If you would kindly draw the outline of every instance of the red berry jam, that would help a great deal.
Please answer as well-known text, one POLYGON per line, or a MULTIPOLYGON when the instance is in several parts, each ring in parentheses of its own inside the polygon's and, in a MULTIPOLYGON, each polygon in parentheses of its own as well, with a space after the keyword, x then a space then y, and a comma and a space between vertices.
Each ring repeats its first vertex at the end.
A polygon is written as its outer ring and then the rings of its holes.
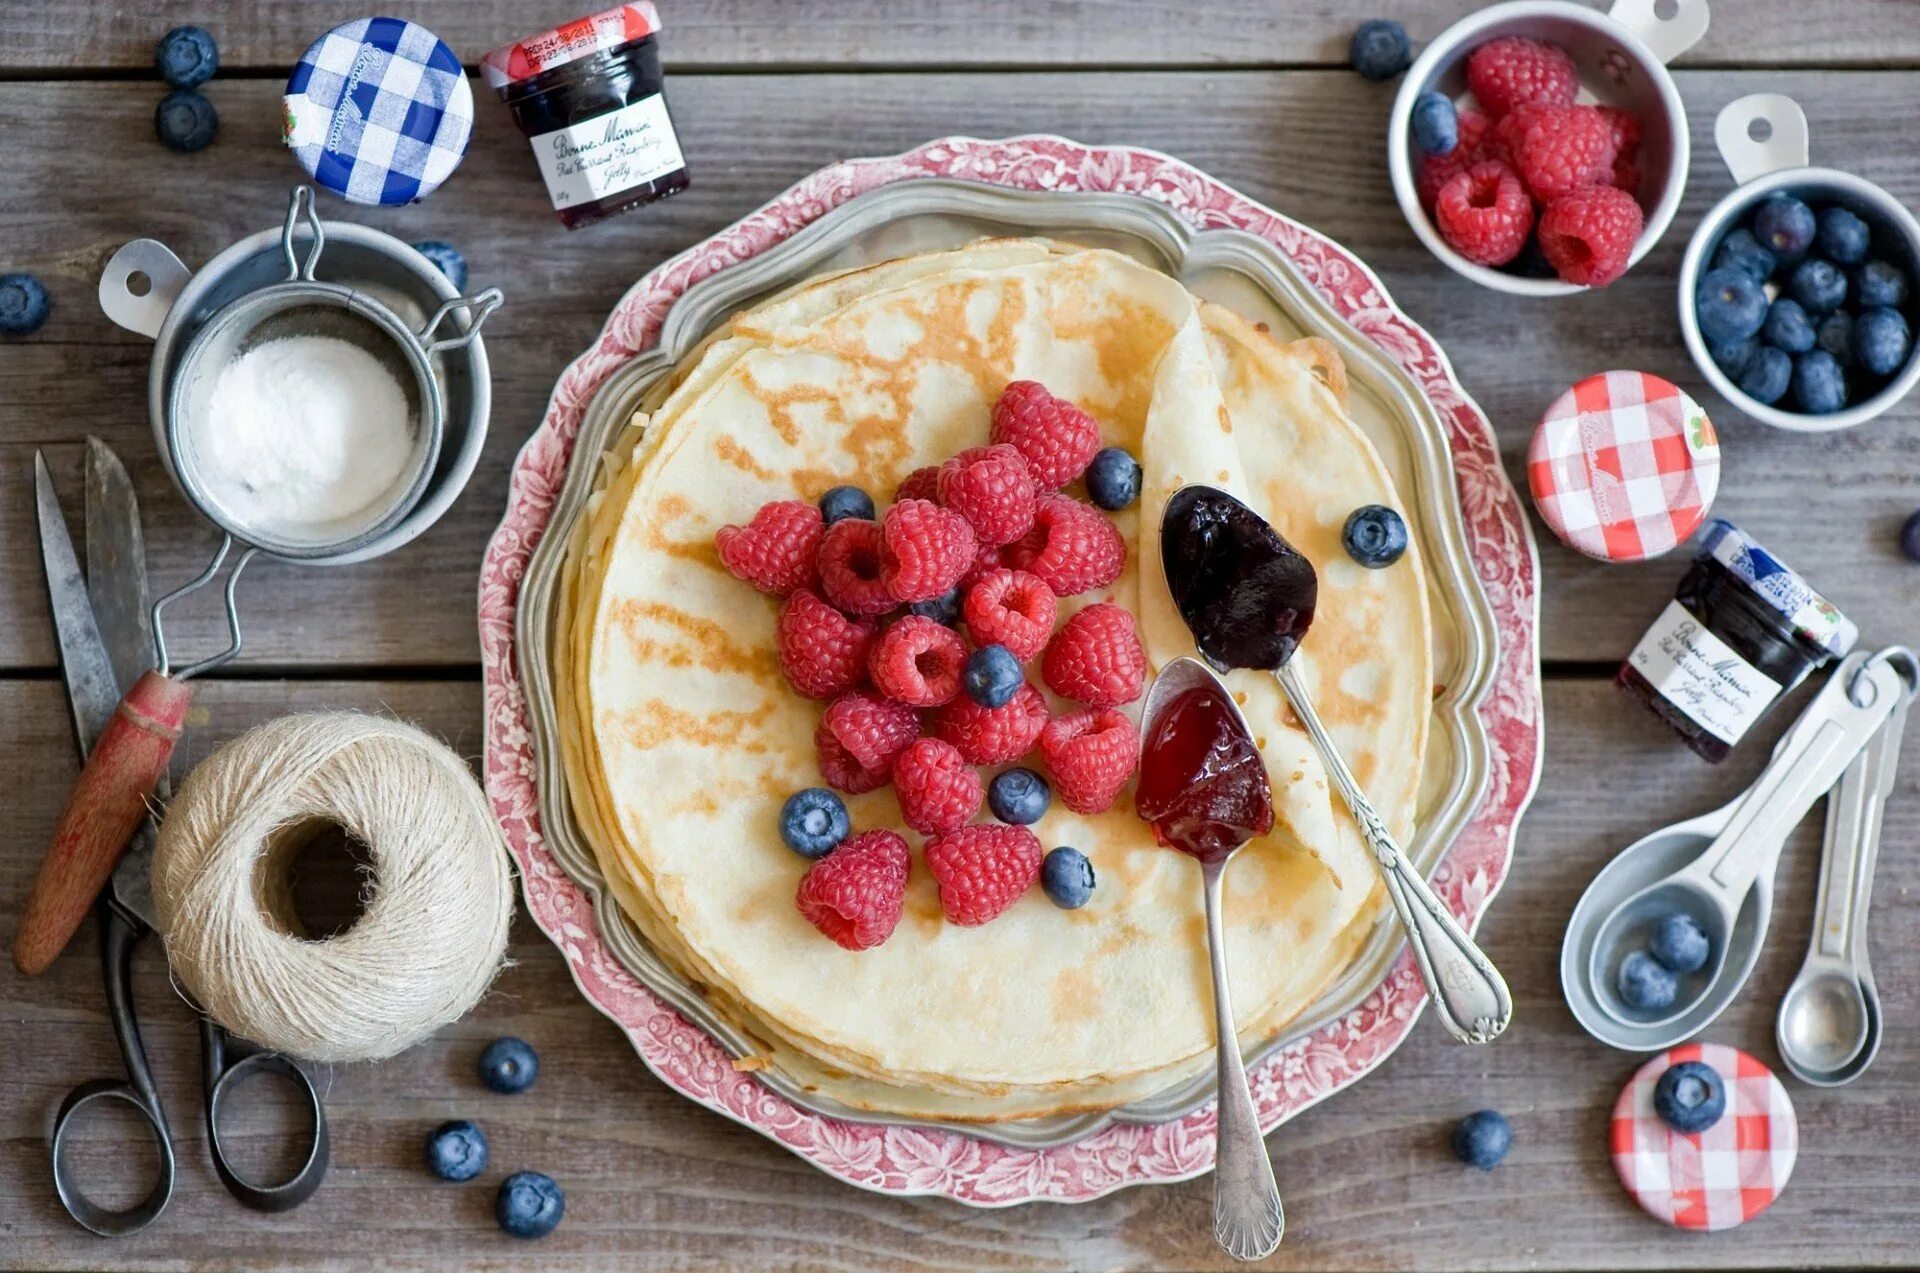
POLYGON ((651 0, 637 0, 494 50, 482 57, 481 72, 508 107, 531 146, 556 212, 569 229, 582 226, 677 193, 690 185, 685 163, 665 100, 656 37, 662 23, 651 0))
POLYGON ((1158 842, 1206 862, 1220 859, 1251 839, 1272 830, 1274 814, 1268 776, 1254 743, 1221 689, 1202 684, 1179 695, 1159 714, 1145 740, 1135 798, 1137 813, 1152 826, 1158 842))
POLYGON ((1207 486, 1187 486, 1174 493, 1163 515, 1161 551, 1164 573, 1176 606, 1206 658, 1217 667, 1277 669, 1290 659, 1312 622, 1317 600, 1317 576, 1312 564, 1251 509, 1227 493, 1207 486))

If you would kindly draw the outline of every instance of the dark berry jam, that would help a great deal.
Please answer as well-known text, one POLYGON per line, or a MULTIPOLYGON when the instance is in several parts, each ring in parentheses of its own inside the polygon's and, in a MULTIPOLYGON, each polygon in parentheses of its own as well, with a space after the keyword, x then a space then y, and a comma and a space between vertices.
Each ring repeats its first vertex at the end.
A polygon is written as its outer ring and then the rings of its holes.
POLYGON ((1218 667, 1277 669, 1290 659, 1312 622, 1317 599, 1317 576, 1312 564, 1251 509, 1227 493, 1207 486, 1187 486, 1174 493, 1162 517, 1162 564, 1173 600, 1201 652, 1218 667))
POLYGON ((1251 839, 1272 830, 1274 816, 1268 775, 1254 744, 1221 689, 1202 684, 1179 694, 1155 719, 1145 739, 1135 799, 1137 813, 1152 826, 1158 842, 1206 862, 1220 859, 1251 839))

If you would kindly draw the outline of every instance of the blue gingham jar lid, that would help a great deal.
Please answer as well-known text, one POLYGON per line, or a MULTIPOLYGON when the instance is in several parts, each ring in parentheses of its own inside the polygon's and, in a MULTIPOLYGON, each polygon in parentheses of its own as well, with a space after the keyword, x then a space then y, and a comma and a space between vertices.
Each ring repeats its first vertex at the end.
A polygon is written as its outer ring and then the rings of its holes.
POLYGON ((283 139, 316 183, 354 203, 396 205, 417 201, 434 191, 458 167, 470 140, 474 112, 472 92, 459 59, 445 43, 419 24, 391 17, 370 17, 347 22, 322 35, 302 54, 287 85, 284 103, 283 139))
POLYGON ((1722 518, 1709 521, 1699 552, 1701 557, 1711 557, 1747 586, 1756 597, 1776 610, 1795 634, 1839 658, 1849 653, 1859 638, 1857 626, 1807 584, 1805 580, 1736 526, 1722 518))

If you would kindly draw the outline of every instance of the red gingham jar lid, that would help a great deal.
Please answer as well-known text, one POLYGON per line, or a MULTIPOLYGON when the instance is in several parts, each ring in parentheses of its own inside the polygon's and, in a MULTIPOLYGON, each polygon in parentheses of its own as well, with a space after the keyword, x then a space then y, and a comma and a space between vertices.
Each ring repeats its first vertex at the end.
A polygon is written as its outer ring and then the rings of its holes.
POLYGON ((1787 1183, 1798 1154, 1797 1118, 1785 1088, 1765 1065, 1744 1051, 1722 1044, 1682 1044, 1647 1061, 1628 1082, 1613 1109, 1609 1145, 1618 1176, 1629 1194, 1647 1213, 1677 1228, 1712 1231, 1738 1226, 1769 1207, 1787 1183), (1654 1111, 1654 1091, 1659 1078, 1671 1065, 1699 1060, 1718 1072, 1725 1086, 1726 1104, 1722 1117, 1703 1133, 1674 1132, 1654 1111))
POLYGON ((1705 411, 1678 387, 1660 377, 1637 371, 1609 371, 1578 382, 1547 410, 1533 437, 1528 456, 1528 484, 1541 517, 1563 542, 1588 556, 1607 561, 1635 561, 1662 555, 1684 542, 1705 519, 1718 489, 1721 447, 1705 411))

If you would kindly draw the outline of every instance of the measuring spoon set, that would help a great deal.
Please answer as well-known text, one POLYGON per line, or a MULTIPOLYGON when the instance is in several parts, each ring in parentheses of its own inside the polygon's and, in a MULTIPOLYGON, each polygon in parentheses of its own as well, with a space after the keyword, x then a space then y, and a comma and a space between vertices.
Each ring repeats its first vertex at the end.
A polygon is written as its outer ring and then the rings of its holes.
POLYGON ((1846 658, 1777 746, 1767 767, 1744 793, 1725 806, 1652 832, 1624 849, 1591 882, 1570 918, 1559 965, 1565 997, 1576 1018, 1596 1039, 1622 1050, 1652 1052, 1674 1045, 1710 1025, 1740 992, 1758 959, 1771 918, 1775 869, 1788 836, 1817 801, 1829 797, 1813 934, 1805 964, 1782 1000, 1775 1028, 1779 1050, 1790 1071, 1807 1083, 1830 1086, 1849 1082, 1867 1069, 1879 1047, 1882 1022, 1866 942, 1866 917, 1886 798, 1892 786, 1909 701, 1920 684, 1920 658, 1903 646, 1846 658), (1617 990, 1621 962, 1633 951, 1645 949, 1656 924, 1677 910, 1691 917, 1708 939, 1711 953, 1702 968, 1678 976, 1678 992, 1670 1008, 1646 1009, 1630 1005, 1617 990))

